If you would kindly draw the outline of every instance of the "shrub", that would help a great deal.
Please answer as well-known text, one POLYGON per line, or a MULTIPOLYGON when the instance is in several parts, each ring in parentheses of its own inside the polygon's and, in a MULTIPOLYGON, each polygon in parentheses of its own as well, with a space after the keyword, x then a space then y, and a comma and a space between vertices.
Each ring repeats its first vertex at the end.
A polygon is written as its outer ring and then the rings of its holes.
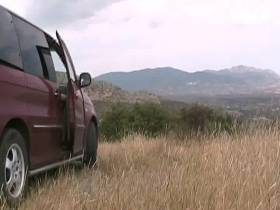
POLYGON ((111 111, 105 113, 102 118, 100 124, 100 129, 101 133, 106 139, 111 140, 119 139, 126 135, 128 135, 127 134, 129 130, 129 126, 128 111, 129 107, 124 106, 114 105, 111 111))
POLYGON ((207 106, 198 104, 194 104, 188 108, 184 108, 179 112, 179 116, 177 118, 176 130, 177 134, 183 137, 194 134, 217 134, 221 132, 232 132, 233 126, 233 118, 221 110, 211 108, 207 106))
POLYGON ((108 140, 112 141, 114 140, 118 140, 130 134, 135 133, 139 133, 151 137, 155 137, 160 135, 166 131, 169 121, 169 117, 166 111, 163 110, 160 105, 152 104, 136 104, 131 106, 127 106, 119 104, 114 106, 113 106, 111 111, 105 113, 101 120, 100 127, 102 135, 108 140))
POLYGON ((179 137, 184 138, 188 136, 197 135, 217 134, 221 132, 226 132, 231 133, 233 129, 233 119, 222 110, 214 109, 203 105, 195 104, 172 113, 156 104, 139 104, 131 105, 117 104, 112 107, 111 111, 105 113, 102 118, 100 125, 101 133, 106 140, 111 141, 121 140, 122 138, 131 134, 136 133, 150 137, 156 137, 171 132, 179 137))
POLYGON ((147 136, 154 137, 158 136, 165 132, 167 129, 169 121, 169 117, 166 111, 163 110, 160 106, 161 105, 149 104, 136 104, 133 108, 131 114, 131 122, 133 129, 134 132, 139 132, 147 136))

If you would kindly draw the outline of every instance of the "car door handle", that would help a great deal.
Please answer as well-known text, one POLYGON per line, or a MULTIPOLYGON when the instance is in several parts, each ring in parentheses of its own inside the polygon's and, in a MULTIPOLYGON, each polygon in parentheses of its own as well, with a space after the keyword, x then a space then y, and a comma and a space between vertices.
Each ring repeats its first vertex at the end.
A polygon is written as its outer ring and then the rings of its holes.
POLYGON ((62 92, 58 89, 54 91, 54 96, 57 97, 62 101, 66 101, 67 99, 67 95, 63 93, 60 93, 62 92))
POLYGON ((54 92, 54 96, 59 96, 60 94, 58 89, 57 88, 54 92))

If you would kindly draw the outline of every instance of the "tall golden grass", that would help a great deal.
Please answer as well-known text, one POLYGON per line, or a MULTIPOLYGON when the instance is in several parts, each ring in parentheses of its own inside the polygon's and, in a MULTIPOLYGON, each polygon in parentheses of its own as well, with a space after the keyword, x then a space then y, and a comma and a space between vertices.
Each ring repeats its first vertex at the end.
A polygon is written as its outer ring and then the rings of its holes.
POLYGON ((58 173, 35 178, 31 183, 31 191, 26 200, 22 205, 21 209, 47 210, 55 209, 68 210, 84 209, 103 210, 148 209, 155 210, 172 209, 176 210, 183 209, 219 209, 223 210, 234 209, 280 209, 280 132, 275 128, 263 129, 234 136, 222 135, 215 137, 208 137, 200 141, 192 140, 187 142, 179 141, 170 137, 164 137, 156 139, 149 139, 139 136, 131 136, 118 143, 101 143, 99 149, 98 169, 83 169, 79 166, 71 166, 67 169, 62 170, 58 173))

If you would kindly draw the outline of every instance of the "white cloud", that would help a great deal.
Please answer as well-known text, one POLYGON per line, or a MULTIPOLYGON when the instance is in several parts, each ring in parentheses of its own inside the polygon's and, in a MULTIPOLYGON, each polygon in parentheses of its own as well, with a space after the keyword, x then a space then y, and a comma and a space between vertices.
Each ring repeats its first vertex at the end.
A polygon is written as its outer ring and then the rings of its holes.
POLYGON ((60 26, 58 27, 66 26, 82 19, 88 18, 94 15, 98 11, 105 8, 115 2, 121 1, 119 0, 72 0, 63 1, 59 0, 52 0, 42 1, 34 0, 28 0, 31 2, 27 16, 33 20, 40 25, 46 27, 50 27, 53 25, 60 26))
MULTIPOLYGON (((226 67, 241 64, 280 70, 280 64, 278 56, 280 49, 279 35, 280 31, 280 14, 278 10, 280 3, 274 0, 148 0, 123 0, 99 10, 92 15, 82 19, 77 19, 66 26, 62 26, 54 21, 47 27, 53 32, 57 27, 67 42, 74 58, 78 71, 92 71, 95 75, 110 71, 121 70, 128 70, 160 66, 172 66, 182 68, 186 70, 213 69, 226 67)), ((79 4, 77 11, 83 12, 88 4, 79 4)), ((46 15, 53 11, 45 10, 46 15)))
POLYGON ((161 0, 147 1, 127 0, 112 5, 86 21, 82 21, 64 30, 63 33, 68 42, 80 69, 94 72, 98 74, 114 70, 129 70, 149 67, 164 66, 173 66, 182 68, 186 70, 194 70, 210 68, 221 68, 239 64, 251 65, 266 68, 280 69, 280 63, 278 63, 277 53, 280 49, 278 42, 278 36, 280 28, 276 23, 279 19, 276 7, 278 3, 272 1, 266 4, 260 1, 232 1, 214 0, 210 1, 198 0, 194 1, 188 0, 161 0), (79 46, 86 46, 82 51, 75 53, 75 49, 80 49, 79 46), (76 27, 80 29, 73 33, 76 27))
POLYGON ((27 14, 27 10, 31 3, 30 1, 26 0, 1 0, 0 3, 3 6, 9 9, 10 9, 14 12, 15 12, 20 15, 25 16, 27 14))

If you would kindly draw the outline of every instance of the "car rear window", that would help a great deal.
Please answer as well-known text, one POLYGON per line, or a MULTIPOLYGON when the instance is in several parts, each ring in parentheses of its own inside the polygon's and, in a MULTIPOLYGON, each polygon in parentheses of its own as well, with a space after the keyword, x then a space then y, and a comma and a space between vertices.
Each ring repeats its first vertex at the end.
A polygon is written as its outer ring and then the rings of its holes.
POLYGON ((20 50, 18 42, 18 40, 15 29, 13 24, 12 17, 9 12, 5 10, 0 7, 0 59, 1 61, 16 67, 22 68, 22 63, 20 55, 20 50))
POLYGON ((19 39, 21 49, 24 71, 33 75, 38 76, 44 78, 44 73, 39 52, 40 48, 49 48, 46 38, 44 33, 32 25, 15 16, 13 16, 13 18, 19 39))

